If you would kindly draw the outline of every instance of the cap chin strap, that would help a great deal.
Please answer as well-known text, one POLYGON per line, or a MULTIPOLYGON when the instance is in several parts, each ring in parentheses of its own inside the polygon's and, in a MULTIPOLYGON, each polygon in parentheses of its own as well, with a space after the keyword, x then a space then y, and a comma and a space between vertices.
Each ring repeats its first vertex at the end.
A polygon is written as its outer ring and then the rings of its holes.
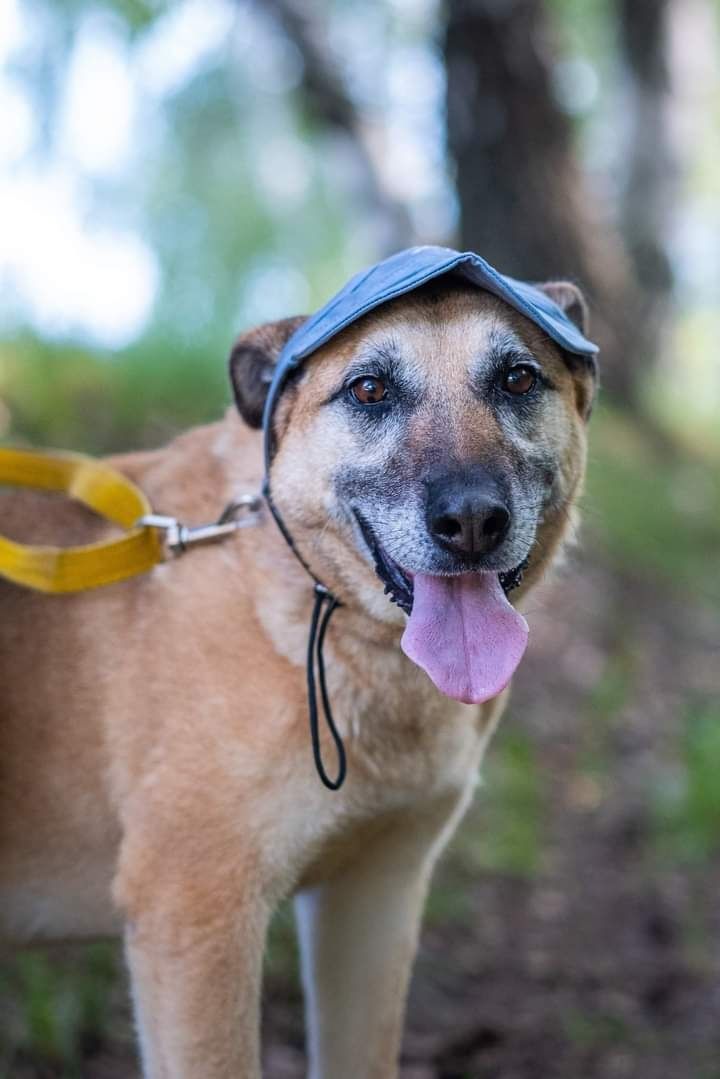
POLYGON ((271 495, 269 479, 267 474, 263 486, 263 495, 281 534, 292 552, 314 583, 314 602, 309 629, 306 668, 309 722, 314 763, 320 779, 328 789, 335 791, 341 787, 346 777, 347 765, 345 748, 333 717, 326 681, 323 646, 328 626, 332 615, 342 604, 316 576, 298 549, 271 495), (317 695, 316 670, 325 722, 335 745, 338 762, 337 772, 334 779, 329 776, 323 762, 319 728, 319 715, 317 695))
MULTIPOLYGON (((297 547, 271 495, 269 477, 266 473, 262 492, 272 516, 289 548, 314 583, 314 601, 309 631, 306 666, 309 722, 314 763, 320 779, 328 789, 335 791, 341 787, 346 777, 347 765, 345 748, 333 717, 326 681, 323 646, 328 626, 332 615, 342 604, 316 576, 297 547), (323 762, 319 731, 319 714, 317 696, 316 671, 325 722, 335 745, 338 762, 337 774, 334 780, 329 776, 323 762)), ((499 575, 501 585, 506 595, 520 584, 528 562, 527 557, 521 564, 510 571, 499 575)))

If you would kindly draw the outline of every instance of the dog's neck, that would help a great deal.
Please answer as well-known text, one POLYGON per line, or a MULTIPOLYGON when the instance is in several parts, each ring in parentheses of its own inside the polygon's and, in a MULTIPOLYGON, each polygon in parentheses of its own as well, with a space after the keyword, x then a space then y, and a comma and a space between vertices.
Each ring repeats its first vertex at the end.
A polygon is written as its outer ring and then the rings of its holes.
MULTIPOLYGON (((231 541, 238 572, 243 578, 259 620, 279 652, 298 665, 305 663, 309 622, 313 603, 313 580, 291 551, 268 510, 264 508, 259 515, 257 524, 241 531, 236 540, 231 541), (248 548, 252 548, 252 557, 243 557, 248 548)), ((197 430, 196 435, 206 432, 207 450, 219 465, 218 505, 231 501, 242 495, 259 491, 262 485, 263 467, 261 434, 245 426, 233 410, 229 410, 221 423, 197 430)), ((382 585, 377 581, 378 604, 385 618, 377 618, 350 594, 342 594, 343 610, 334 617, 337 627, 342 623, 342 636, 355 645, 372 643, 383 648, 398 646, 403 627, 402 618, 382 594, 382 585)), ((368 568, 368 579, 375 585, 372 571, 368 568)), ((333 631, 332 636, 338 645, 338 633, 333 631)))

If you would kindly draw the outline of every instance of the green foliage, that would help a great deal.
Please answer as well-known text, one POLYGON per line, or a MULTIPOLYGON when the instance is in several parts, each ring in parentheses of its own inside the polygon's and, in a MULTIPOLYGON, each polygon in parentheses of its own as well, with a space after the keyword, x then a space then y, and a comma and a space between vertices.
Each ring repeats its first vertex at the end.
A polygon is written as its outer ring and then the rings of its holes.
POLYGON ((543 810, 544 786, 533 743, 525 733, 506 728, 500 731, 490 749, 483 771, 484 781, 475 800, 443 859, 443 864, 433 883, 428 902, 427 917, 434 924, 461 923, 467 920, 472 906, 470 890, 481 873, 500 873, 523 879, 532 879, 538 870, 543 843, 543 810))
MULTIPOLYGON (((113 13, 121 17, 131 31, 135 33, 147 29, 161 14, 172 6, 172 0, 104 0, 103 6, 113 13)), ((92 6, 97 7, 96 0, 92 0, 92 6)))
POLYGON ((606 0, 550 0, 549 7, 554 17, 554 28, 563 43, 565 51, 571 54, 583 54, 596 60, 607 61, 612 49, 614 34, 612 12, 606 0))
POLYGON ((456 858, 471 875, 481 871, 499 872, 529 878, 537 871, 542 842, 544 788, 534 745, 525 733, 508 728, 500 731, 491 747, 483 770, 484 782, 469 815, 451 847, 451 858, 456 858))
POLYGON ((497 755, 491 748, 487 765, 487 793, 488 807, 491 814, 487 827, 485 848, 479 859, 489 870, 529 876, 536 872, 542 847, 542 807, 544 791, 534 745, 527 736, 516 730, 499 733, 497 755))
POLYGON ((661 854, 681 862, 700 863, 716 856, 720 848, 720 706, 716 702, 694 707, 690 710, 679 736, 676 758, 656 793, 655 820, 656 843, 661 854))
POLYGON ((229 347, 206 357, 193 350, 171 352, 149 340, 113 363, 76 348, 50 348, 32 340, 25 340, 6 350, 0 358, 0 400, 7 410, 9 423, 3 433, 5 440, 97 453, 156 445, 175 432, 203 421, 219 418, 230 400, 226 358, 229 347))
POLYGON ((633 682, 633 657, 631 651, 622 647, 622 641, 611 656, 604 670, 588 694, 588 706, 594 717, 605 722, 614 720, 627 701, 633 682))
POLYGON ((575 760, 575 787, 577 795, 583 803, 591 806, 598 803, 612 779, 615 749, 615 738, 625 719, 623 713, 635 690, 636 674, 632 642, 624 640, 619 628, 617 646, 609 655, 603 670, 587 694, 584 708, 580 711, 575 736, 576 753, 575 760))
POLYGON ((602 1012, 590 1013, 570 1010, 563 1015, 563 1025, 568 1039, 584 1049, 591 1050, 610 1045, 617 1046, 628 1043, 630 1037, 630 1032, 626 1021, 618 1016, 602 1012))
POLYGON ((656 574, 661 584, 680 593, 687 591, 697 598, 720 604, 720 471, 699 460, 656 448, 631 418, 603 410, 592 426, 585 517, 588 528, 604 547, 617 566, 646 576, 650 581, 656 574))
POLYGON ((299 971, 299 953, 291 900, 280 905, 271 922, 264 960, 266 974, 278 980, 289 981, 298 977, 299 971))
POLYGON ((72 1066, 77 1062, 74 1015, 75 997, 58 992, 57 977, 44 956, 36 954, 27 954, 19 958, 17 968, 18 979, 24 1013, 23 1017, 25 1030, 24 1047, 30 1052, 72 1066))
MULTIPOLYGON (((51 956, 35 951, 21 954, 5 969, 2 989, 16 1002, 15 1010, 0 1013, 0 1045, 14 1044, 17 1051, 31 1059, 46 1061, 62 1069, 62 1075, 68 1079, 79 1079, 82 1050, 84 1046, 98 1042, 106 1031, 112 998, 111 989, 117 982, 119 970, 117 948, 104 944, 95 944, 87 947, 69 968, 64 969, 53 962, 51 956)), ((4 1059, 0 1055, 0 1067, 11 1067, 12 1058, 4 1059)))

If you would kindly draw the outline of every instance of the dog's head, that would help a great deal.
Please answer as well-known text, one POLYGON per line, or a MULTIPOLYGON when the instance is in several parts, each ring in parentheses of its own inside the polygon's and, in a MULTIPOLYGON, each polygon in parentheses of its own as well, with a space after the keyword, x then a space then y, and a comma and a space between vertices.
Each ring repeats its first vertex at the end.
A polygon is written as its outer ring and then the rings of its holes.
MULTIPOLYGON (((444 279, 395 300, 360 319, 316 352, 286 386, 273 416, 276 449, 271 476, 273 494, 295 542, 318 577, 346 602, 359 604, 380 620, 402 619, 382 588, 430 633, 420 650, 436 648, 435 638, 452 636, 446 619, 433 629, 431 622, 453 589, 456 605, 468 610, 478 601, 478 581, 486 590, 481 603, 499 610, 497 593, 524 566, 531 580, 549 560, 566 530, 585 467, 585 425, 594 395, 594 372, 586 361, 563 352, 539 327, 502 301, 475 287, 444 279)), ((231 355, 231 375, 238 409, 249 424, 259 426, 273 365, 285 341, 302 319, 264 326, 238 339, 231 355)), ((586 307, 576 287, 562 283, 542 286, 571 317, 584 324, 586 307)))

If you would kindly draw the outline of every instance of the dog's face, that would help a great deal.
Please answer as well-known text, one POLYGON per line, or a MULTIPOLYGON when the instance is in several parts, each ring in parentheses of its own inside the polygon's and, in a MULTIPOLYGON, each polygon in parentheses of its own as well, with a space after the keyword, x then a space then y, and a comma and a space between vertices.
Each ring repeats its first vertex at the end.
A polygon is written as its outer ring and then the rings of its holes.
MULTIPOLYGON (((395 618, 377 576, 400 607, 410 608, 415 575, 461 575, 479 571, 497 574, 507 588, 519 566, 537 573, 564 534, 584 469, 585 425, 594 392, 593 372, 583 360, 567 357, 537 326, 491 295, 470 286, 441 284, 425 287, 364 317, 311 356, 284 391, 274 417, 277 450, 271 476, 273 494, 293 538, 318 577, 346 601, 353 597, 380 619, 395 618)), ((236 343, 230 362, 239 411, 257 427, 273 364, 285 340, 302 320, 288 320, 247 334, 236 343)), ((573 285, 550 285, 545 287, 561 306, 582 318, 585 304, 573 285)))

